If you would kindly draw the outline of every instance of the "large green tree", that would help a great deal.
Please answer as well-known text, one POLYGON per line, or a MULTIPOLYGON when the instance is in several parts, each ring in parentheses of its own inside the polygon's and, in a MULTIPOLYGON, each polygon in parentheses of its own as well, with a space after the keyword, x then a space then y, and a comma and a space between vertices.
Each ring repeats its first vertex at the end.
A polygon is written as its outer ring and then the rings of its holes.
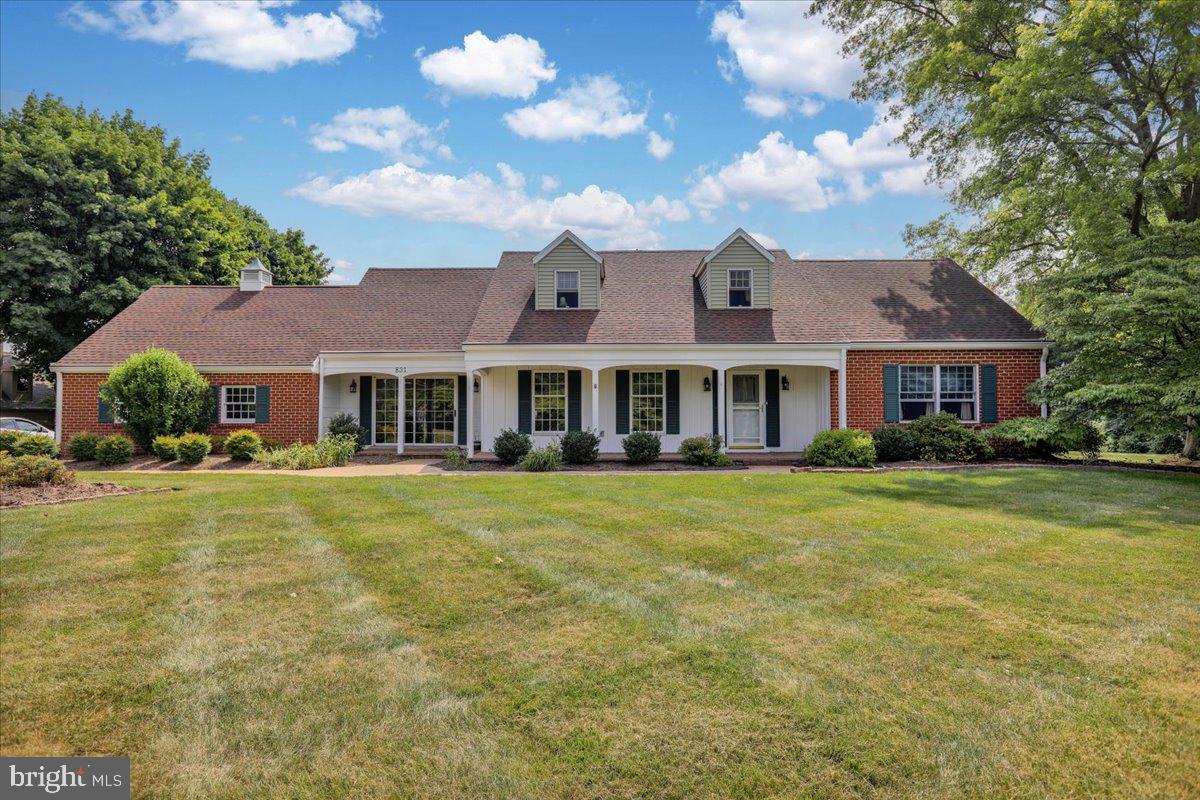
POLYGON ((58 97, 29 95, 22 106, 0 116, 0 337, 13 342, 19 355, 41 372, 155 284, 236 284, 240 268, 257 254, 273 271, 276 284, 317 284, 328 275, 327 258, 297 230, 275 231, 259 213, 227 197, 210 184, 206 154, 186 152, 160 128, 141 123, 129 112, 108 117, 64 104, 58 97))
POLYGON ((914 252, 954 256, 991 283, 1026 301, 1037 277, 1068 267, 1124 238, 1139 238, 1163 223, 1200 220, 1200 3, 1176 0, 819 0, 812 11, 847 36, 846 50, 861 59, 865 73, 854 89, 857 99, 885 103, 907 121, 902 141, 931 160, 933 177, 951 187, 956 214, 907 231, 914 252))

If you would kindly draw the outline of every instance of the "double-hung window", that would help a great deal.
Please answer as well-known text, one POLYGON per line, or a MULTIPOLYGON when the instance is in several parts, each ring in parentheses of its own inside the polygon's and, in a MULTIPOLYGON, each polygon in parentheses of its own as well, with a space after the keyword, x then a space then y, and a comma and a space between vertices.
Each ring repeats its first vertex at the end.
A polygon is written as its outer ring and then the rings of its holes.
POLYGON ((555 272, 555 304, 558 309, 575 309, 580 307, 580 272, 573 270, 561 270, 555 272))
POLYGON ((238 423, 247 422, 252 423, 256 421, 256 386, 221 386, 222 396, 222 405, 221 422, 226 423, 238 423))
POLYGON ((631 432, 643 431, 655 433, 664 433, 665 412, 664 373, 660 371, 633 371, 631 375, 630 390, 631 432))
POLYGON ((533 372, 533 432, 538 433, 566 433, 567 406, 566 373, 561 371, 549 371, 545 372, 533 372))
POLYGON ((898 367, 899 377, 899 390, 900 422, 911 421, 936 412, 948 412, 954 414, 960 421, 973 422, 977 417, 977 390, 976 369, 975 365, 902 365, 898 367))
POLYGON ((746 269, 730 269, 728 273, 728 306, 732 308, 737 307, 752 307, 752 270, 746 269))

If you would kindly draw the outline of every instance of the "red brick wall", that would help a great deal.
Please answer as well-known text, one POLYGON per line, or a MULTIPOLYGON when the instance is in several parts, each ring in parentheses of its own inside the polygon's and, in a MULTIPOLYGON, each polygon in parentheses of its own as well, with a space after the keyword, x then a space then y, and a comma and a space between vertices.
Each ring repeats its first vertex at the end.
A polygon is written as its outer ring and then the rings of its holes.
MULTIPOLYGON (((887 364, 996 364, 998 421, 1021 416, 1037 416, 1040 409, 1025 399, 1026 388, 1040 377, 1041 349, 1031 350, 895 350, 849 351, 847 355, 847 419, 849 427, 870 430, 883 424, 883 366, 887 364)), ((837 396, 834 370, 831 380, 832 427, 837 427, 837 396)))
MULTIPOLYGON (((240 428, 251 428, 267 438, 277 439, 289 443, 296 441, 313 442, 316 437, 318 408, 317 375, 307 372, 290 373, 205 373, 204 377, 213 385, 270 385, 270 422, 263 424, 213 424, 208 431, 214 434, 225 434, 240 428)), ((107 378, 107 373, 63 373, 62 440, 64 444, 77 432, 90 431, 105 435, 122 431, 119 424, 101 424, 98 420, 98 387, 107 378)))

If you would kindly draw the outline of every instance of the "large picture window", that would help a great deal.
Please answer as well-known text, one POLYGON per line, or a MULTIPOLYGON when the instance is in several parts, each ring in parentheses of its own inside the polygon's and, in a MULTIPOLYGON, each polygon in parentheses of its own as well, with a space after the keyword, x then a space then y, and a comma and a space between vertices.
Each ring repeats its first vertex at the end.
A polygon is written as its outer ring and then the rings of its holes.
POLYGON ((555 285, 556 295, 555 304, 557 308, 579 308, 580 302, 580 273, 576 271, 555 271, 555 285))
POLYGON ((752 270, 746 269, 730 269, 728 273, 728 307, 750 307, 752 303, 752 270))
POLYGON ((566 390, 566 373, 559 371, 533 373, 533 429, 535 433, 564 433, 566 429, 567 401, 566 390))
POLYGON ((902 422, 914 420, 926 415, 941 411, 952 413, 961 421, 972 422, 976 420, 977 398, 976 366, 972 365, 900 365, 899 370, 899 394, 900 418, 902 422))
POLYGON ((226 423, 256 422, 256 386, 223 386, 222 391, 222 407, 221 422, 226 423))
POLYGON ((660 371, 633 371, 631 375, 630 391, 631 395, 630 409, 631 413, 631 432, 643 431, 655 433, 663 433, 665 416, 664 373, 660 371))

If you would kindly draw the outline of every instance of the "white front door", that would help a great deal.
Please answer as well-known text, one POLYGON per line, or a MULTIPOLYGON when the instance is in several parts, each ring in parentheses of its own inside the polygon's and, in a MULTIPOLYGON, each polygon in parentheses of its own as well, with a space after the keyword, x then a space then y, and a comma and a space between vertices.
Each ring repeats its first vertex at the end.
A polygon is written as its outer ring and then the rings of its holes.
POLYGON ((730 396, 731 418, 729 441, 730 447, 760 447, 764 446, 765 412, 765 403, 763 397, 763 374, 759 372, 735 372, 730 375, 730 396))

